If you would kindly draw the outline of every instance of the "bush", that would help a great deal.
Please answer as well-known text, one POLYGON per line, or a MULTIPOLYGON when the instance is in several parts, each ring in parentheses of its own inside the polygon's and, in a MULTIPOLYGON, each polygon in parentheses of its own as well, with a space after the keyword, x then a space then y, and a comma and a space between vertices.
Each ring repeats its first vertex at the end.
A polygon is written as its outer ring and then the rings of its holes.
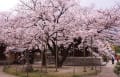
POLYGON ((114 74, 115 72, 118 76, 120 73, 120 62, 118 62, 115 67, 114 70, 114 74))
POLYGON ((119 63, 118 61, 116 65, 120 65, 120 61, 119 63))

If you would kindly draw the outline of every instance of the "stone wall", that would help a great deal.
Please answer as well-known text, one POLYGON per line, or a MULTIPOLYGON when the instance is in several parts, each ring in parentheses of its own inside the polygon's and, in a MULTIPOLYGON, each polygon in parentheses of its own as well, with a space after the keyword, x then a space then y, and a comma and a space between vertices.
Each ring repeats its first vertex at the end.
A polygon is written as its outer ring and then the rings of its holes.
POLYGON ((97 66, 102 65, 102 58, 100 57, 84 57, 86 58, 82 57, 69 57, 65 60, 64 65, 69 65, 82 66, 91 66, 96 65, 97 66))
MULTIPOLYGON (((98 66, 102 65, 103 61, 102 62, 102 57, 84 57, 86 58, 82 57, 67 57, 67 58, 64 63, 64 65, 69 66, 74 66, 72 65, 79 66, 95 66, 93 65, 98 66)), ((55 62, 54 57, 49 57, 47 61, 49 65, 50 64, 54 64, 54 60, 55 62)))

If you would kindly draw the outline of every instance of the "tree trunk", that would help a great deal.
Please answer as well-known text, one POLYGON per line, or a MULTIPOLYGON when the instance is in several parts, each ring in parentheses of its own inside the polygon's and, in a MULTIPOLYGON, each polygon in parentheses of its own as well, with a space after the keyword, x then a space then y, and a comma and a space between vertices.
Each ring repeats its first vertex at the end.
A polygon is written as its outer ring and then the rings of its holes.
POLYGON ((30 54, 28 50, 26 50, 25 55, 26 62, 24 70, 26 72, 32 72, 33 70, 32 64, 30 64, 30 54))
POLYGON ((32 72, 33 70, 32 64, 26 64, 24 70, 26 72, 32 72))
POLYGON ((46 55, 44 50, 42 53, 42 66, 46 66, 46 55))

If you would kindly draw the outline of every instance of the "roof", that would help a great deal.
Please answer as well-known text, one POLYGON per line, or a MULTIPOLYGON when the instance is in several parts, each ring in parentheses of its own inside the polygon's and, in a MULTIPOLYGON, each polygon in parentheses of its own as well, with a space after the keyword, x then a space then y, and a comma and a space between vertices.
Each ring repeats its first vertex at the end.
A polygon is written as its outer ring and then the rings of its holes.
POLYGON ((23 52, 28 48, 14 48, 12 49, 8 50, 11 52, 23 52))

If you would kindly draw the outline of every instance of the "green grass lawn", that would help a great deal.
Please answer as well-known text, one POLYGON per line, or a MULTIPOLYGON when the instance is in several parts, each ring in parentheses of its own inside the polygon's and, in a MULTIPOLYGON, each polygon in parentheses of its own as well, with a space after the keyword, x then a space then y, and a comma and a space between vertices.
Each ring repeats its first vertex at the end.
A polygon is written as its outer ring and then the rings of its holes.
MULTIPOLYGON (((37 69, 39 68, 35 68, 33 72, 29 72, 28 76, 29 74, 29 77, 83 77, 92 75, 96 75, 96 71, 95 70, 91 70, 91 68, 89 67, 87 67, 87 72, 83 72, 83 67, 78 66, 80 67, 75 67, 75 74, 73 74, 73 67, 69 66, 67 67, 59 68, 57 73, 56 71, 55 73, 55 68, 50 68, 49 66, 47 71, 49 71, 47 73, 43 72, 41 72, 37 69)), ((16 71, 16 67, 14 66, 8 66, 10 67, 5 67, 3 71, 9 74, 15 75, 19 77, 27 77, 27 73, 22 71, 21 69, 22 68, 18 66, 17 69, 17 73, 16 71)), ((99 72, 98 70, 97 72, 99 72)))

